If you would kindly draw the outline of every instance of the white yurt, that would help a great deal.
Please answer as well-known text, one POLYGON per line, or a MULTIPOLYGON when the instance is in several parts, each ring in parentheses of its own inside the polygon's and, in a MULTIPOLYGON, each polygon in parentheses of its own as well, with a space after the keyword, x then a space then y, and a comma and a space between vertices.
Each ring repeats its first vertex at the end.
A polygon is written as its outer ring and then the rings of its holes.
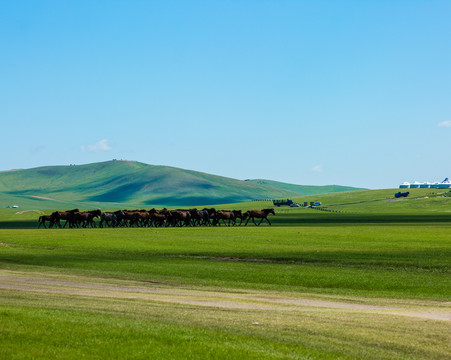
POLYGON ((421 183, 417 181, 414 181, 416 182, 410 184, 410 188, 420 188, 421 183))

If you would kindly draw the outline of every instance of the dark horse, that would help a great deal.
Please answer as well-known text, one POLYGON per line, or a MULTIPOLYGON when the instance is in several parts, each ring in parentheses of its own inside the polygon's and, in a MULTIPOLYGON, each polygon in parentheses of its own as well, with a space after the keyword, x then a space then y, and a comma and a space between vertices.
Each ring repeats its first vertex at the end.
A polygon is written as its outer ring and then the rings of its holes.
POLYGON ((61 228, 60 220, 66 220, 65 225, 64 223, 63 229, 69 222, 69 227, 74 227, 74 213, 79 212, 79 209, 75 209, 66 211, 63 212, 57 211, 51 214, 51 215, 54 219, 54 224, 61 228))
POLYGON ((220 220, 222 220, 224 224, 225 225, 230 226, 231 221, 233 225, 235 225, 236 219, 234 212, 226 210, 218 210, 216 212, 214 220, 213 225, 219 225, 220 227, 220 220), (228 222, 226 225, 226 220, 228 220, 228 222))
POLYGON ((232 210, 235 216, 235 221, 236 223, 237 219, 240 219, 239 227, 242 223, 247 217, 248 216, 247 213, 245 213, 243 214, 241 210, 232 210))
POLYGON ((46 228, 45 222, 49 221, 49 228, 52 228, 55 222, 55 218, 53 216, 49 215, 43 215, 39 217, 38 226, 39 229, 43 224, 44 228, 46 228))
POLYGON ((244 215, 248 214, 247 215, 248 218, 245 224, 245 227, 248 223, 250 219, 253 221, 254 225, 258 226, 263 222, 261 221, 266 220, 271 226, 271 223, 269 219, 268 220, 268 215, 271 214, 275 215, 274 209, 270 208, 272 209, 255 210, 251 210, 247 211, 244 215), (261 219, 259 223, 257 225, 255 222, 254 218, 259 218, 261 219))

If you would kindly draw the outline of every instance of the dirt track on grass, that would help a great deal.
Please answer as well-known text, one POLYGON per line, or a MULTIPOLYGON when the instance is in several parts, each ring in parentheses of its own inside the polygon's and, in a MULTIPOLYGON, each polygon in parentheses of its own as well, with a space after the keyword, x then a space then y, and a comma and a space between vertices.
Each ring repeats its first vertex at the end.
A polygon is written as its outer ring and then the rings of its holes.
POLYGON ((210 289, 180 287, 148 282, 127 281, 62 275, 50 275, 41 273, 0 270, 0 290, 13 290, 24 293, 33 292, 52 294, 67 294, 76 296, 103 297, 122 299, 139 299, 149 301, 232 309, 278 311, 303 311, 317 309, 318 311, 332 309, 350 312, 373 313, 395 316, 404 316, 430 320, 451 321, 451 302, 423 301, 407 301, 383 299, 369 299, 353 297, 347 297, 345 301, 335 301, 331 295, 326 299, 320 299, 318 295, 307 294, 279 295, 273 292, 221 289, 217 291, 210 289))

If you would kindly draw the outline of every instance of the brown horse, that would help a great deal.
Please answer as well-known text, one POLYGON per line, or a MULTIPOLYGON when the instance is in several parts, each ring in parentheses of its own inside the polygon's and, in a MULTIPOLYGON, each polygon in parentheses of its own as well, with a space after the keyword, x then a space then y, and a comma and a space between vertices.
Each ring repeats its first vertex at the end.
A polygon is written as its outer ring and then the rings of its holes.
POLYGON ((275 215, 274 209, 270 209, 256 210, 252 210, 248 211, 243 215, 246 215, 247 213, 248 219, 245 224, 246 227, 251 218, 254 224, 254 225, 259 226, 262 222, 264 220, 268 221, 269 225, 271 225, 271 223, 268 218, 268 215, 271 214, 275 215), (259 218, 261 219, 259 223, 257 225, 255 222, 254 218, 259 218))
POLYGON ((154 209, 149 210, 149 213, 151 217, 151 221, 154 226, 157 227, 161 227, 164 225, 166 218, 166 216, 159 211, 153 208, 154 209))
POLYGON ((123 216, 121 216, 121 220, 123 221, 124 226, 126 226, 130 227, 136 221, 135 214, 139 213, 136 211, 122 210, 123 216))
POLYGON ((93 212, 76 212, 74 213, 73 214, 73 226, 77 227, 81 227, 85 228, 89 225, 91 227, 96 227, 94 220, 95 215, 91 213, 93 212))
POLYGON ((215 221, 217 211, 215 208, 211 208, 209 209, 205 208, 201 211, 204 213, 205 223, 205 225, 211 226, 213 222, 213 226, 214 225, 216 220, 215 221))
POLYGON ((129 226, 132 227, 135 223, 139 226, 149 226, 151 222, 152 218, 152 216, 150 212, 146 211, 136 211, 138 212, 134 212, 132 216, 132 220, 130 221, 129 226))
POLYGON ((93 210, 87 211, 92 214, 94 218, 97 217, 99 217, 100 219, 101 214, 101 210, 99 209, 95 209, 97 210, 93 210))
POLYGON ((100 218, 99 227, 102 228, 104 223, 107 225, 105 226, 110 226, 115 227, 117 224, 117 217, 116 213, 110 212, 102 212, 100 216, 100 218))
POLYGON ((80 209, 72 209, 74 210, 62 211, 64 212, 58 211, 57 211, 51 214, 51 216, 55 218, 54 222, 57 226, 61 228, 60 220, 66 220, 65 225, 64 223, 63 229, 69 222, 69 227, 73 227, 74 225, 74 219, 73 214, 80 211, 78 210, 80 209))
POLYGON ((190 226, 191 224, 191 214, 189 211, 185 210, 177 210, 173 211, 169 211, 172 217, 172 226, 181 226, 185 225, 186 226, 190 226))
POLYGON ((230 226, 231 221, 235 226, 236 219, 235 215, 233 211, 223 210, 217 210, 215 216, 216 214, 214 221, 214 225, 218 224, 220 227, 220 220, 222 220, 224 224, 225 225, 230 226), (228 220, 228 224, 226 224, 225 220, 228 220))
POLYGON ((240 219, 240 223, 239 225, 240 227, 242 223, 247 217, 248 216, 247 213, 245 213, 243 214, 241 210, 233 210, 233 212, 235 216, 235 223, 237 219, 240 219))
POLYGON ((55 222, 55 218, 51 215, 43 215, 39 217, 38 223, 38 227, 39 229, 41 225, 45 227, 43 228, 46 228, 45 222, 49 221, 49 228, 52 228, 55 222))

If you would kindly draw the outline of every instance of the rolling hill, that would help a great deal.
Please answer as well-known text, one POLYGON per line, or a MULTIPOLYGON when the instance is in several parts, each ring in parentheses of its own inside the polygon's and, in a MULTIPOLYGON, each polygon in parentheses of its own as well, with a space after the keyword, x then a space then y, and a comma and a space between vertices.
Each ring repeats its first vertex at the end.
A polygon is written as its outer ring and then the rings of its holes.
POLYGON ((66 206, 70 204, 92 206, 108 203, 113 207, 119 204, 132 204, 136 206, 163 205, 170 206, 187 206, 242 202, 255 200, 279 198, 339 191, 358 190, 355 188, 332 186, 321 187, 294 185, 265 180, 256 180, 244 181, 188 170, 166 166, 157 166, 131 161, 112 161, 82 165, 60 166, 49 166, 30 169, 10 171, 0 173, 0 201, 7 206, 13 203, 40 203, 41 208, 66 206))
POLYGON ((367 190, 363 188, 358 188, 346 186, 334 185, 319 186, 305 185, 298 185, 280 182, 270 180, 258 179, 253 179, 251 180, 244 180, 252 183, 274 188, 281 190, 293 192, 297 193, 299 197, 299 195, 313 195, 320 194, 341 192, 361 190, 367 190))

